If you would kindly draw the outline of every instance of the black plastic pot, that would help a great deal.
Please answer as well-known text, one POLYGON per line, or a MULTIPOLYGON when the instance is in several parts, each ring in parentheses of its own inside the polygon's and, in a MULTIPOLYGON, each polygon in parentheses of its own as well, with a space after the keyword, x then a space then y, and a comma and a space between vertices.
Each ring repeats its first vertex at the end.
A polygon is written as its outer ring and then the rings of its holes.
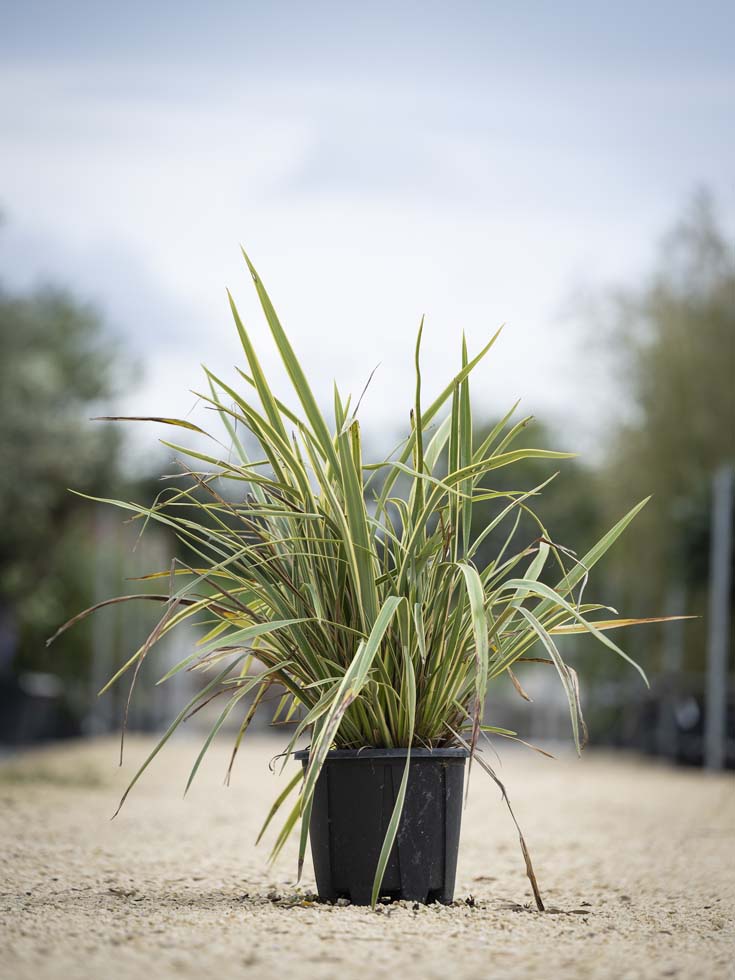
MULTIPOLYGON (((369 905, 378 860, 405 767, 406 749, 362 749, 330 751, 316 784, 309 830, 318 895, 331 902, 343 897, 358 905, 369 905)), ((459 748, 440 749, 412 749, 404 809, 379 893, 381 897, 448 904, 453 901, 461 818, 466 750, 459 748)), ((308 763, 308 749, 295 753, 305 768, 308 763)))

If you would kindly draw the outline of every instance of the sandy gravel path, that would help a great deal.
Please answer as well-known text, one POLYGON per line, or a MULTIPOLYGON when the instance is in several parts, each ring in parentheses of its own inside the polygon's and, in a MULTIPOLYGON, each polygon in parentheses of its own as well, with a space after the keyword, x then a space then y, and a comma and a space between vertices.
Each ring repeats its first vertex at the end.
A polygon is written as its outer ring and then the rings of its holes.
POLYGON ((184 739, 173 742, 143 778, 116 821, 109 821, 121 789, 151 743, 131 738, 124 770, 116 769, 114 742, 102 740, 33 752, 0 765, 0 976, 9 980, 152 978, 319 978, 386 977, 452 980, 499 978, 735 978, 735 781, 628 759, 590 754, 581 762, 566 757, 555 762, 513 751, 505 755, 502 773, 530 847, 549 913, 532 912, 516 838, 493 785, 477 771, 464 821, 455 908, 386 906, 379 912, 314 904, 303 898, 315 887, 309 873, 299 891, 293 886, 294 845, 273 870, 266 865, 267 849, 253 846, 254 837, 278 784, 265 765, 278 746, 264 738, 243 747, 231 788, 221 786, 228 750, 214 746, 185 802, 180 795, 198 744, 184 739))

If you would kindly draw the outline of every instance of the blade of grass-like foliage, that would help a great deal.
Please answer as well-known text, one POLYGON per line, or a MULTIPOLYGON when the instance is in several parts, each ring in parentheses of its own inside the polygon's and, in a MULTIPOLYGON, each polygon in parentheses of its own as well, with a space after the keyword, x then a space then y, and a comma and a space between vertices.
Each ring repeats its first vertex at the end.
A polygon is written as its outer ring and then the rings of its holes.
POLYGON ((515 742, 549 759, 554 760, 555 756, 549 752, 519 737, 514 733, 496 730, 495 732, 498 736, 515 742))
MULTIPOLYGON (((523 576, 524 580, 536 582, 539 579, 549 555, 549 546, 547 542, 541 541, 538 546, 536 554, 523 576)), ((528 594, 528 588, 518 588, 515 595, 515 600, 519 601, 525 598, 528 594)))
MULTIPOLYGON (((283 417, 292 423, 296 427, 303 424, 303 420, 282 401, 274 396, 276 406, 283 417)), ((254 379, 245 372, 236 366, 236 370, 241 377, 249 384, 253 387, 256 387, 254 379)))
MULTIPOLYGON (((479 765, 493 780, 500 790, 504 801, 519 835, 519 840, 528 878, 530 883, 538 911, 543 912, 545 909, 528 848, 519 824, 513 810, 505 787, 489 764, 478 753, 477 760, 479 765)), ((450 728, 456 738, 464 747, 469 749, 468 742, 457 732, 450 728)))
MULTIPOLYGON (((201 598, 197 600, 185 599, 182 595, 182 589, 172 597, 167 597, 166 601, 177 606, 184 606, 185 610, 165 615, 160 628, 149 642, 138 649, 128 661, 120 667, 101 689, 98 693, 103 694, 122 676, 145 655, 153 642, 156 642, 176 625, 196 612, 206 609, 228 618, 232 615, 232 611, 211 599, 201 598)), ((192 657, 198 657, 203 654, 200 648, 192 657)), ((161 684, 163 679, 156 682, 161 684)))
POLYGON ((121 730, 119 763, 121 767, 123 763, 124 745, 128 722, 129 710, 140 669, 149 651, 163 633, 164 629, 175 613, 179 602, 173 597, 174 565, 172 561, 170 580, 170 586, 171 598, 164 611, 163 615, 147 638, 140 650, 125 705, 121 730))
POLYGON ((529 498, 541 492, 559 474, 557 472, 537 486, 512 500, 483 530, 478 536, 472 544, 466 556, 467 558, 471 559, 488 536, 513 510, 518 510, 521 504, 529 498))
POLYGON ((169 669, 156 683, 161 684, 190 665, 194 661, 205 657, 209 654, 224 648, 229 650, 241 648, 250 641, 258 637, 267 635, 305 621, 304 619, 289 619, 256 624, 227 634, 205 645, 180 661, 169 669))
POLYGON ((578 687, 573 680, 571 675, 552 639, 542 625, 530 611, 523 606, 519 606, 519 612, 530 624, 552 660, 557 670, 568 700, 574 741, 577 754, 581 755, 581 747, 579 735, 579 719, 581 713, 579 709, 578 687))
POLYGON ((375 585, 374 554, 371 544, 361 480, 361 460, 359 446, 359 424, 355 420, 350 427, 349 432, 339 436, 338 442, 339 454, 339 462, 347 523, 354 546, 354 555, 362 602, 364 606, 367 621, 372 622, 377 614, 377 594, 375 585), (355 453, 359 461, 356 466, 355 453))
POLYGON ((346 412, 335 380, 333 387, 333 400, 336 431, 341 431, 346 419, 346 412))
POLYGON ((579 680, 577 670, 566 664, 567 673, 571 681, 577 716, 582 735, 581 742, 581 748, 584 749, 588 741, 588 730, 582 713, 581 704, 579 680))
POLYGON ((291 809, 279 833, 273 846, 269 860, 271 863, 275 861, 283 847, 288 839, 301 815, 302 811, 300 801, 296 806, 291 809))
POLYGON ((440 425, 426 448, 424 455, 424 468, 428 476, 432 474, 445 447, 450 433, 451 417, 447 416, 440 425))
POLYGON ((484 458, 488 451, 505 427, 520 403, 520 399, 518 399, 504 417, 501 418, 478 447, 475 453, 475 458, 478 459, 484 458))
POLYGON ((493 455, 501 454, 505 448, 511 444, 521 432, 525 430, 533 420, 533 416, 527 416, 515 424, 502 439, 498 445, 493 450, 493 455))
MULTIPOLYGON (((230 438, 232 444, 236 450, 242 464, 248 465, 251 461, 237 433, 236 427, 238 420, 231 418, 232 413, 224 406, 219 398, 213 377, 205 369, 213 406, 218 412, 220 418, 230 438)), ((252 486, 254 496, 262 505, 266 499, 261 487, 257 483, 252 486)))
POLYGON ((181 427, 204 435, 209 436, 205 431, 195 424, 188 421, 175 418, 134 416, 105 416, 101 417, 94 417, 90 421, 139 421, 159 423, 174 426, 181 427))
POLYGON ((521 698, 527 702, 530 703, 534 700, 529 696, 520 683, 520 682, 510 667, 506 667, 506 671, 512 683, 514 688, 521 698))
POLYGON ((318 699, 309 709, 305 716, 298 724, 283 754, 283 763, 281 771, 284 769, 299 739, 309 727, 312 727, 315 737, 318 730, 317 726, 322 718, 333 705, 335 694, 341 682, 341 678, 336 678, 318 699))
MULTIPOLYGON (((430 424, 433 419, 452 395, 456 387, 468 376, 487 354, 501 334, 503 327, 501 326, 481 351, 462 368, 422 414, 422 419, 424 428, 430 424)), ((377 503, 377 512, 381 513, 384 509, 392 488, 398 476, 398 472, 390 472, 385 481, 377 503)), ((414 432, 406 442, 399 458, 404 463, 409 459, 413 451, 414 432)))
MULTIPOLYGON (((225 412, 251 432, 263 450, 273 470, 276 486, 288 491, 292 489, 284 463, 290 464, 292 475, 299 477, 298 466, 294 466, 293 456, 287 436, 283 430, 283 425, 274 426, 268 417, 262 415, 233 389, 210 371, 205 370, 210 385, 214 383, 233 400, 239 411, 229 408, 199 392, 195 392, 201 400, 212 403, 220 413, 225 412)), ((252 463, 249 467, 241 466, 235 469, 255 487, 270 486, 271 482, 255 472, 252 463)), ((182 451, 211 464, 221 470, 224 466, 221 462, 171 444, 170 448, 182 451)))
MULTIPOLYGON (((73 626, 98 610, 116 604, 132 601, 145 600, 160 603, 166 603, 170 601, 170 596, 165 594, 141 593, 115 597, 98 602, 75 615, 59 627, 52 636, 45 641, 47 647, 51 645, 60 635, 73 626)), ((194 600, 188 599, 186 603, 191 604, 194 600)), ((168 571, 162 574, 169 575, 168 571)))
MULTIPOLYGON (((413 411, 411 416, 414 436, 413 440, 414 444, 413 456, 415 469, 421 477, 424 473, 424 450, 423 423, 421 407, 421 387, 420 348, 424 325, 424 317, 422 317, 418 331, 415 349, 414 363, 415 369, 415 394, 413 411)), ((416 515, 424 506, 424 490, 423 481, 420 479, 415 482, 412 490, 413 498, 413 510, 416 515)))
POLYGON ((261 280, 245 251, 241 250, 255 285, 267 322, 295 391, 303 407, 317 443, 325 459, 337 470, 338 462, 332 438, 299 362, 283 329, 261 280))
MULTIPOLYGON (((589 622, 596 630, 603 631, 619 628, 656 623, 660 623, 693 619, 698 617, 690 615, 675 615, 677 616, 634 618, 605 620, 590 620, 589 622)), ((587 632, 587 625, 576 624, 562 624, 551 628, 548 633, 555 634, 577 634, 587 632)))
POLYGON ((354 409, 350 413, 351 395, 348 396, 345 406, 345 414, 346 424, 356 419, 360 407, 380 364, 378 363, 371 371, 365 384, 356 402, 354 409))
POLYGON ((415 725, 416 709, 416 686, 413 665, 410 657, 404 655, 406 707, 408 719, 408 739, 405 764, 400 785, 379 857, 371 894, 371 907, 374 909, 378 899, 389 857, 395 840, 404 806, 410 769, 411 751, 415 725))
POLYGON ((473 727, 471 741, 470 763, 468 769, 468 791, 469 789, 469 777, 480 728, 488 678, 488 623, 485 608, 485 598, 481 579, 475 567, 462 561, 459 566, 464 578, 470 609, 474 642, 474 653, 476 666, 475 679, 475 702, 473 710, 473 727))
POLYGON ((244 351, 249 364, 255 386, 266 414, 272 426, 281 437, 286 441, 286 432, 272 393, 264 375, 255 351, 248 334, 244 327, 231 294, 228 289, 227 294, 231 310, 244 351))
POLYGON ((184 793, 185 796, 191 785, 203 759, 212 742, 229 715, 243 697, 256 687, 260 688, 246 715, 245 720, 239 732, 226 778, 227 782, 237 749, 244 733, 253 717, 257 708, 263 691, 270 685, 272 676, 288 666, 289 660, 283 662, 267 669, 246 681, 233 694, 209 733, 190 773, 184 793))
MULTIPOLYGON (((550 587, 538 581, 534 582, 526 579, 513 579, 505 582, 502 588, 527 589, 528 594, 537 595, 563 609, 581 625, 593 636, 636 669, 648 687, 649 683, 644 670, 630 657, 602 632, 596 629, 592 623, 587 620, 568 602, 550 587)), ((534 610, 535 617, 539 617, 541 610, 541 605, 534 610)), ((518 611, 522 611, 520 605, 518 611)))
POLYGON ((424 623, 421 603, 416 602, 413 607, 413 614, 416 631, 416 636, 422 663, 426 661, 427 653, 425 634, 425 627, 424 623))
POLYGON ((248 693, 250 688, 244 688, 237 691, 229 700, 208 735, 198 755, 188 778, 184 792, 184 796, 186 796, 203 759, 207 751, 215 737, 226 720, 239 701, 248 693))
MULTIPOLYGON (((187 618, 197 607, 201 608, 204 601, 209 609, 216 608, 226 614, 230 611, 222 608, 218 603, 200 599, 198 603, 185 599, 185 592, 192 584, 188 584, 176 592, 168 596, 166 600, 170 605, 160 622, 148 639, 124 665, 108 680, 98 694, 103 694, 131 667, 135 664, 139 665, 148 652, 151 646, 170 630, 175 623, 183 618, 187 618), (188 606, 182 614, 175 611, 179 605, 188 606)), ((202 582, 208 578, 208 572, 195 577, 194 584, 202 582)), ((203 651, 199 650, 192 657, 199 657, 203 651)))
POLYGON ((576 567, 556 585, 556 591, 564 595, 569 593, 583 579, 585 575, 602 557, 651 498, 650 496, 645 498, 636 505, 607 532, 580 561, 576 567))
POLYGON ((313 791, 307 798, 302 796, 300 818, 301 822, 300 829, 299 846, 297 868, 297 883, 301 878, 310 829, 311 816, 313 805, 314 795, 313 791))
POLYGON ((181 710, 155 747, 138 770, 126 789, 113 816, 113 820, 120 811, 130 792, 141 776, 193 707, 227 677, 244 658, 245 654, 242 654, 226 667, 211 681, 188 702, 185 708, 181 710))
POLYGON ((302 767, 299 765, 299 769, 289 781, 286 786, 273 803, 263 824, 256 839, 256 845, 260 842, 272 820, 282 805, 294 789, 303 781, 304 775, 302 767))
MULTIPOLYGON (((341 505, 327 471, 323 467, 315 454, 311 450, 313 443, 307 432, 303 430, 306 448, 320 486, 329 504, 336 526, 335 530, 338 534, 347 559, 347 564, 352 573, 352 579, 358 594, 358 608, 356 612, 356 619, 367 627, 368 623, 367 610, 373 608, 375 599, 373 573, 371 569, 372 553, 366 554, 363 546, 359 557, 357 544, 350 528, 350 520, 359 529, 364 517, 364 499, 357 500, 357 491, 354 484, 342 491, 349 498, 345 508, 341 505), (362 588, 367 588, 368 595, 362 596, 362 588)), ((350 457, 343 472, 338 459, 336 471, 343 474, 351 468, 350 457)))
MULTIPOLYGON (((469 380, 467 376, 459 385, 459 466, 464 468, 472 464, 473 460, 472 451, 472 418, 470 402, 469 380)), ((470 539, 472 515, 472 501, 468 498, 472 488, 472 480, 465 480, 460 485, 459 489, 465 495, 462 500, 461 511, 462 551, 466 554, 470 546, 470 539)), ((462 367, 466 367, 468 361, 466 339, 463 333, 462 342, 462 367)))

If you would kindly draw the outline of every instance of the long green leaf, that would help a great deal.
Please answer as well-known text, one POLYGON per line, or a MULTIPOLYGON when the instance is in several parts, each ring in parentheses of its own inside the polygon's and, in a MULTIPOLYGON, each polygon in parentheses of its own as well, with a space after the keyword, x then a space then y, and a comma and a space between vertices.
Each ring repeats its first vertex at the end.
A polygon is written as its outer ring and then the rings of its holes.
POLYGON ((371 895, 371 907, 374 908, 378 899, 387 864, 397 833, 404 806, 409 777, 411 756, 411 744, 414 734, 416 710, 416 687, 413 664, 407 656, 404 660, 406 681, 405 688, 407 700, 407 709, 409 729, 409 738, 403 774, 379 857, 371 895))

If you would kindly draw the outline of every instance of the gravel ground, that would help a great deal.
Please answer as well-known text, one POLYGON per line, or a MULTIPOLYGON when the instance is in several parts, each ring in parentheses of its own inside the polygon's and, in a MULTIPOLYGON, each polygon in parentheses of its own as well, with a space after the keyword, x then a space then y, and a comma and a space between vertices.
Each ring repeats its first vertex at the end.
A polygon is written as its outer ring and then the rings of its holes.
POLYGON ((151 743, 131 737, 123 770, 116 768, 116 745, 108 739, 30 752, 0 765, 0 841, 4 880, 0 890, 0 976, 13 979, 182 977, 347 979, 356 976, 446 979, 580 978, 735 977, 735 780, 600 754, 550 761, 529 753, 506 752, 501 772, 530 848, 548 912, 534 911, 514 831, 494 785, 479 771, 473 772, 469 808, 465 810, 455 906, 447 908, 394 904, 377 910, 315 904, 310 868, 299 889, 294 885, 295 841, 274 868, 267 867, 267 848, 253 846, 254 837, 279 783, 266 767, 278 745, 263 737, 242 748, 231 788, 221 788, 228 749, 214 746, 185 802, 180 794, 198 745, 186 739, 174 740, 152 766, 115 820, 109 821, 121 790, 151 743))

